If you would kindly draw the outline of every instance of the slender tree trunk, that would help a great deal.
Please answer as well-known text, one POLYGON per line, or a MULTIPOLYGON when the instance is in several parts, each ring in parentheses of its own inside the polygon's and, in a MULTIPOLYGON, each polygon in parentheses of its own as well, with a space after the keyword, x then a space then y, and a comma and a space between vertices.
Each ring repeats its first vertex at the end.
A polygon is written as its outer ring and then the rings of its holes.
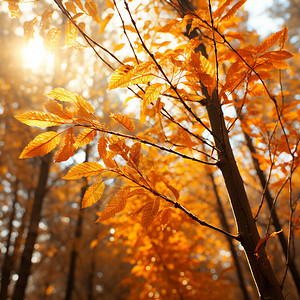
POLYGON ((206 106, 216 147, 217 147, 219 160, 218 166, 222 173, 229 196, 238 231, 239 238, 241 243, 244 248, 250 269, 260 297, 262 299, 284 299, 280 286, 273 271, 263 245, 259 249, 258 253, 256 253, 256 247, 260 239, 260 237, 254 220, 252 214, 249 202, 240 173, 237 166, 229 140, 228 132, 227 131, 223 114, 216 89, 210 97, 205 87, 202 87, 202 92, 206 99, 203 103, 206 106))
MULTIPOLYGON (((66 292, 64 300, 71 300, 72 298, 72 292, 74 288, 76 264, 78 256, 78 244, 80 240, 82 235, 82 231, 83 213, 80 206, 78 216, 75 233, 74 240, 70 257, 70 261, 68 274, 66 292)), ((83 186, 81 190, 81 200, 82 200, 87 187, 87 181, 85 180, 83 186)), ((86 150, 86 157, 85 162, 88 162, 89 156, 89 145, 87 145, 86 150)), ((80 205, 81 207, 81 202, 80 205)))
POLYGON ((15 286, 13 295, 11 300, 19 300, 24 299, 25 291, 30 273, 32 255, 34 250, 34 246, 38 235, 38 228, 41 217, 41 213, 42 207, 43 202, 46 191, 51 159, 51 153, 42 158, 41 162, 39 178, 37 187, 35 192, 32 210, 30 220, 29 226, 24 248, 21 259, 19 270, 19 277, 17 281, 15 286))
MULTIPOLYGON (((226 236, 227 242, 228 242, 232 257, 233 260, 235 265, 238 278, 240 287, 242 291, 245 300, 250 300, 251 298, 247 289, 244 276, 242 270, 242 269, 233 241, 230 237, 226 236)), ((217 203, 220 221, 223 228, 228 232, 230 232, 230 227, 227 221, 223 205, 221 199, 219 195, 214 176, 212 172, 208 171, 208 175, 211 181, 213 188, 213 189, 217 203)))
MULTIPOLYGON (((266 177, 264 173, 261 169, 258 161, 253 154, 255 154, 256 150, 253 145, 251 137, 245 132, 244 133, 245 138, 248 147, 251 153, 253 164, 258 176, 261 183, 262 189, 265 190, 265 196, 269 209, 271 213, 272 220, 276 231, 280 231, 282 228, 274 206, 273 209, 273 198, 269 189, 267 183, 266 177)), ((288 244, 283 232, 280 232, 278 235, 279 240, 285 256, 286 260, 299 295, 300 295, 300 277, 294 260, 291 259, 291 257, 288 257, 289 252, 288 249, 288 244)))
POLYGON ((17 196, 18 188, 18 178, 15 183, 14 198, 12 205, 12 210, 10 218, 8 225, 8 234, 6 244, 6 251, 2 268, 1 273, 1 283, 0 300, 6 300, 8 295, 8 287, 10 283, 10 279, 12 268, 12 254, 9 253, 9 249, 11 245, 11 239, 13 227, 13 221, 15 217, 16 205, 18 201, 18 194, 17 196))

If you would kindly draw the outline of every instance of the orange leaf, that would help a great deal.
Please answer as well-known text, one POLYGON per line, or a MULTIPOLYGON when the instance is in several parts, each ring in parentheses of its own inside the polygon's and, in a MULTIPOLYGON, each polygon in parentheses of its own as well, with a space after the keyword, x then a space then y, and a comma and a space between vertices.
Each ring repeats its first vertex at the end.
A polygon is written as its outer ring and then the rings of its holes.
POLYGON ((70 180, 74 180, 79 179, 83 177, 87 177, 101 174, 105 169, 104 170, 103 166, 95 162, 85 162, 75 166, 70 170, 68 172, 63 178, 63 179, 70 180))
POLYGON ((119 123, 127 129, 132 133, 133 133, 134 128, 132 123, 126 116, 119 114, 110 114, 110 117, 119 123))
POLYGON ((264 238, 260 239, 260 240, 257 245, 254 252, 256 256, 259 256, 258 252, 260 247, 269 239, 275 236, 283 231, 283 229, 282 229, 279 231, 275 232, 264 238))
POLYGON ((44 155, 48 153, 56 147, 60 141, 60 134, 53 131, 49 131, 41 134, 34 138, 24 149, 19 157, 20 158, 29 158, 44 155))
POLYGON ((127 196, 130 190, 130 187, 127 186, 123 188, 118 192, 117 196, 110 200, 109 204, 107 206, 96 221, 97 222, 103 221, 112 217, 116 214, 123 210, 126 206, 126 202, 127 196))
POLYGON ((143 98, 142 111, 145 111, 145 108, 152 102, 156 101, 159 96, 162 89, 162 85, 159 83, 155 83, 153 84, 147 88, 146 92, 143 98))
POLYGON ((60 117, 50 113, 42 112, 26 112, 15 116, 16 119, 25 124, 31 126, 43 127, 47 127, 56 126, 64 124, 66 120, 61 118, 60 117))
POLYGON ((169 221, 171 216, 172 208, 168 207, 170 208, 167 208, 162 211, 161 218, 161 224, 163 230, 167 225, 169 221))
POLYGON ((81 133, 77 136, 75 146, 76 148, 81 147, 88 144, 93 141, 97 133, 97 131, 93 129, 87 128, 81 133))
POLYGON ((63 108, 63 106, 57 102, 53 100, 49 99, 47 103, 44 105, 46 110, 50 113, 51 113, 60 117, 64 119, 72 119, 73 116, 72 115, 71 110, 70 112, 67 108, 63 108))
POLYGON ((230 20, 235 14, 236 12, 247 0, 241 0, 233 6, 227 13, 224 17, 221 18, 220 22, 226 22, 230 20))
POLYGON ((256 49, 257 53, 262 53, 269 49, 272 45, 274 45, 283 33, 285 29, 282 30, 277 32, 273 34, 262 42, 256 49))
POLYGON ((59 150, 55 156, 55 162, 62 162, 67 160, 74 155, 74 152, 76 149, 75 145, 74 147, 75 139, 73 132, 73 127, 71 127, 67 132, 63 139, 63 145, 60 150, 59 150))
POLYGON ((133 144, 131 148, 129 153, 129 157, 131 161, 132 162, 133 162, 136 167, 138 167, 140 159, 141 143, 137 143, 133 144))
POLYGON ((141 222, 143 227, 147 229, 151 224, 153 221, 158 212, 160 203, 160 200, 158 196, 154 201, 152 199, 147 201, 145 205, 143 207, 142 214, 142 218, 141 222))
POLYGON ((107 152, 107 148, 108 140, 103 136, 101 136, 98 141, 98 143, 97 147, 100 158, 106 157, 107 152))
POLYGON ((103 33, 107 25, 114 15, 115 14, 111 13, 107 15, 101 23, 99 33, 99 35, 103 33))
POLYGON ((97 202, 101 197, 103 193, 105 186, 106 185, 102 182, 97 182, 88 188, 83 197, 81 207, 84 208, 88 207, 97 202))

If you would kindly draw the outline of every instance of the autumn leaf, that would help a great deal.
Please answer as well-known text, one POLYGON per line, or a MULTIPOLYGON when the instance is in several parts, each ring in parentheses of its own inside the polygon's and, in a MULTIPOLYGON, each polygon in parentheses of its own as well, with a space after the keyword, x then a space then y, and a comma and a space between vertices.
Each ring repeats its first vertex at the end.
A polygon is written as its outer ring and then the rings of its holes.
POLYGON ((141 143, 136 143, 132 145, 130 150, 129 155, 130 162, 132 162, 135 166, 136 167, 140 166, 139 165, 140 160, 141 144, 141 143))
POLYGON ((59 40, 61 35, 61 29, 59 28, 53 28, 48 30, 46 37, 44 41, 45 48, 51 53, 54 53, 58 45, 59 40))
POLYGON ((107 25, 114 15, 115 14, 111 13, 107 15, 101 23, 99 33, 99 35, 103 33, 107 25))
POLYGON ((110 218, 114 216, 118 213, 122 211, 126 206, 126 202, 127 196, 130 191, 130 187, 126 186, 125 187, 121 189, 118 193, 116 197, 115 197, 111 200, 110 201, 107 206, 100 215, 96 221, 97 222, 103 221, 110 218))
POLYGON ((147 88, 146 92, 143 98, 142 111, 145 111, 145 108, 152 102, 156 101, 159 96, 162 89, 162 85, 159 83, 155 83, 153 84, 147 88))
POLYGON ((58 116, 59 117, 65 119, 65 122, 72 120, 73 116, 70 110, 67 109, 69 108, 63 108, 63 106, 56 101, 54 100, 49 99, 45 105, 44 104, 45 108, 48 112, 58 116))
POLYGON ((77 33, 77 29, 75 25, 69 20, 68 19, 66 24, 65 41, 65 45, 66 47, 70 47, 74 45, 76 39, 77 33))
POLYGON ((61 125, 66 123, 66 120, 60 117, 50 113, 42 112, 27 112, 15 116, 16 119, 25 124, 31 126, 44 127, 48 127, 61 125))
POLYGON ((66 134, 62 140, 62 146, 60 150, 56 153, 55 158, 55 162, 62 162, 67 160, 74 155, 74 152, 76 149, 75 145, 74 147, 75 139, 73 131, 73 127, 72 127, 70 128, 69 128, 66 134))
POLYGON ((132 133, 133 133, 134 129, 132 122, 127 118, 129 117, 119 114, 112 114, 114 113, 110 114, 110 116, 112 119, 116 121, 127 129, 132 133))
POLYGON ((35 137, 34 140, 29 143, 24 149, 19 157, 20 158, 29 158, 38 156, 42 156, 48 153, 56 147, 60 141, 60 134, 53 131, 49 131, 41 134, 35 137))
POLYGON ((75 166, 70 170, 68 172, 63 178, 63 179, 70 180, 74 180, 79 179, 83 177, 87 177, 101 174, 105 170, 101 164, 94 162, 85 162, 75 166))
POLYGON ((103 136, 101 136, 98 141, 97 147, 100 158, 106 157, 107 151, 108 140, 103 136))
POLYGON ((97 131, 95 129, 87 128, 81 133, 77 136, 75 146, 77 148, 84 146, 88 144, 93 141, 96 135, 97 135, 97 131))
POLYGON ((101 197, 103 193, 105 186, 104 182, 97 182, 88 188, 83 197, 81 207, 84 208, 88 207, 97 202, 101 197))
POLYGON ((159 197, 156 197, 155 200, 151 199, 148 199, 146 203, 143 207, 142 212, 142 218, 141 222, 143 227, 146 229, 150 226, 158 212, 159 211, 160 201, 159 197))
POLYGON ((76 103, 76 94, 68 91, 63 88, 55 88, 50 92, 44 95, 49 97, 55 99, 62 101, 68 101, 66 102, 76 103))
POLYGON ((241 0, 233 6, 226 14, 225 16, 221 18, 220 22, 227 22, 234 16, 237 11, 247 0, 241 0))
POLYGON ((280 231, 274 232, 268 236, 264 238, 260 239, 255 249, 255 255, 258 256, 259 256, 258 251, 259 253, 259 249, 266 241, 282 232, 283 230, 282 228, 280 231))

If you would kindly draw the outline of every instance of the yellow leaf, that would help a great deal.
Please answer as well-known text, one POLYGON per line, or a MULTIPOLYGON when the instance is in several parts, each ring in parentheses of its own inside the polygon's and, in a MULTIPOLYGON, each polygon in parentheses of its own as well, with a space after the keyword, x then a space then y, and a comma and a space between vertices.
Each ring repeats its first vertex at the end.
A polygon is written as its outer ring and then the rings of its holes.
POLYGON ((61 35, 61 29, 59 28, 53 28, 49 30, 48 31, 44 41, 44 45, 47 50, 51 53, 54 53, 58 45, 59 39, 61 35))
POLYGON ((99 23, 101 22, 99 17, 98 14, 98 10, 97 5, 94 1, 90 0, 86 0, 85 7, 86 10, 89 16, 91 16, 95 22, 99 23))
POLYGON ((15 18, 19 17, 20 13, 20 9, 18 3, 13 1, 9 1, 8 4, 8 10, 9 8, 11 18, 15 18))
POLYGON ((81 11, 85 11, 84 8, 84 7, 81 1, 79 0, 74 0, 75 4, 78 6, 78 9, 79 7, 81 11))
POLYGON ((67 10, 72 13, 75 14, 77 13, 77 10, 76 5, 72 2, 65 2, 64 4, 67 10))
POLYGON ((85 162, 75 166, 70 170, 68 172, 63 178, 63 179, 70 180, 74 180, 79 179, 83 177, 87 177, 101 174, 105 169, 104 170, 103 166, 95 162, 85 162))
POLYGON ((97 131, 93 129, 87 128, 81 133, 77 136, 75 146, 76 148, 81 147, 90 143, 95 137, 97 133, 97 131))
POLYGON ((111 13, 107 15, 101 23, 99 33, 99 35, 103 33, 107 25, 114 15, 115 14, 111 13))
POLYGON ((45 108, 48 112, 58 116, 64 119, 71 120, 72 120, 73 117, 71 111, 70 112, 67 108, 63 108, 63 106, 57 102, 53 100, 49 99, 51 100, 46 101, 48 102, 44 105, 45 108))
POLYGON ((26 112, 15 116, 16 119, 25 124, 29 126, 46 127, 56 126, 64 124, 66 120, 59 117, 53 114, 44 112, 26 112))
POLYGON ((106 4, 108 8, 110 8, 114 9, 114 3, 112 1, 108 0, 106 0, 106 4))
POLYGON ((122 65, 113 73, 109 82, 109 90, 111 90, 120 87, 125 84, 129 84, 131 77, 131 71, 132 71, 134 67, 129 65, 122 65))
POLYGON ((64 88, 55 88, 50 92, 46 94, 45 95, 53 99, 57 99, 57 100, 69 102, 74 103, 76 103, 76 94, 65 90, 64 88))
POLYGON ((114 47, 114 51, 118 51, 122 49, 124 47, 125 43, 120 43, 118 44, 114 47))
POLYGON ((97 202, 101 197, 103 193, 105 185, 103 182, 97 182, 88 188, 84 195, 83 200, 82 198, 82 203, 81 207, 84 208, 88 207, 97 202))
POLYGON ((76 39, 77 33, 77 29, 75 25, 69 20, 67 20, 66 26, 65 41, 65 45, 66 47, 70 47, 74 45, 76 39))
POLYGON ((162 89, 162 85, 159 83, 155 83, 153 84, 147 88, 146 92, 143 98, 142 111, 145 111, 145 108, 152 102, 156 101, 159 96, 162 89))
POLYGON ((119 114, 110 114, 110 117, 116 121, 127 129, 132 133, 133 133, 134 128, 132 123, 126 116, 119 114))
POLYGON ((235 14, 236 12, 247 0, 241 0, 233 6, 227 13, 224 17, 221 18, 220 22, 226 22, 230 20, 235 14))
POLYGON ((60 150, 56 153, 55 158, 55 162, 62 162, 67 160, 74 155, 74 152, 76 149, 75 145, 74 147, 75 139, 73 132, 73 127, 72 127, 70 128, 69 128, 66 135, 64 136, 62 146, 60 150))
POLYGON ((53 131, 50 131, 43 133, 34 138, 34 140, 29 143, 24 149, 19 157, 20 158, 27 158, 45 155, 46 154, 48 153, 56 147, 60 141, 60 134, 53 131))

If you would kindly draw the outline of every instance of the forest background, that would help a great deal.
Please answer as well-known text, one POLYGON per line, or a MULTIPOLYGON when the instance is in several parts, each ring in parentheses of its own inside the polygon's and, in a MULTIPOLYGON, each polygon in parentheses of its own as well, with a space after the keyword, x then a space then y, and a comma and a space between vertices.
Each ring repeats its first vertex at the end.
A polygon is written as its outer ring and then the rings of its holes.
POLYGON ((247 14, 243 7, 244 1, 128 1, 75 1, 33 2, 8 1, 1 3, 1 29, 0 126, 1 276, 0 299, 256 299, 259 293, 266 299, 298 299, 300 286, 299 271, 299 173, 299 53, 299 1, 276 1, 266 14, 284 21, 276 23, 268 36, 260 36, 247 27, 247 14), (233 151, 245 187, 254 222, 244 225, 257 227, 260 234, 248 245, 239 221, 239 214, 232 204, 234 196, 230 191, 230 183, 236 181, 233 174, 229 183, 222 167, 222 142, 213 124, 208 102, 216 94, 233 151), (275 295, 267 288, 259 270, 253 271, 257 262, 260 270, 271 262, 275 295), (250 268, 245 258, 244 247, 250 261, 250 268), (255 273, 252 278, 249 268, 255 273))

